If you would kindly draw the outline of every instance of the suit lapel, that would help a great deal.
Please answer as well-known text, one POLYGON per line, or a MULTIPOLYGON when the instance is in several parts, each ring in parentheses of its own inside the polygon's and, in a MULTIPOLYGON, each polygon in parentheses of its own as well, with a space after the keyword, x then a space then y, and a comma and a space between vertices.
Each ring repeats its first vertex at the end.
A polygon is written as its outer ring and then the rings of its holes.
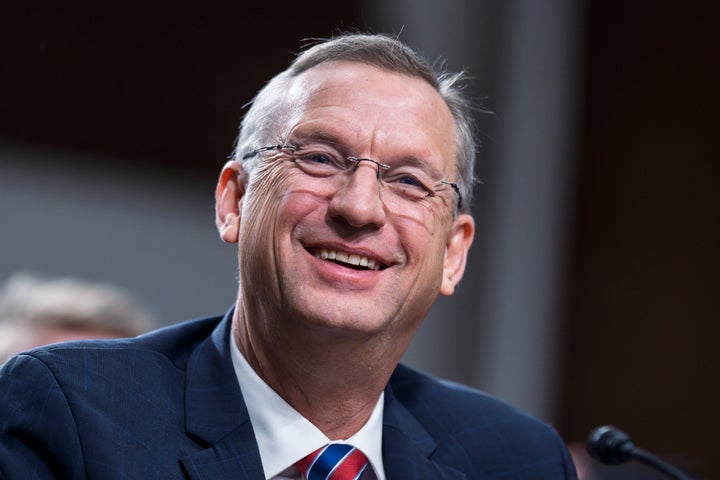
POLYGON ((200 443, 209 446, 204 450, 182 457, 181 463, 192 480, 209 479, 264 480, 261 460, 250 419, 232 365, 229 349, 232 309, 218 325, 211 336, 200 345, 188 360, 186 392, 186 428, 189 435, 195 437, 200 443))
POLYGON ((202 451, 185 456, 180 460, 190 480, 264 480, 264 473, 252 429, 248 423, 248 428, 241 428, 233 432, 211 447, 202 451))
POLYGON ((383 459, 385 471, 388 480, 402 480, 406 479, 421 480, 466 480, 465 474, 446 465, 431 460, 430 457, 436 448, 435 441, 417 420, 394 396, 389 385, 385 391, 385 398, 383 428, 383 459))
MULTIPOLYGON (((250 420, 232 365, 229 349, 232 309, 218 325, 211 336, 200 345, 188 360, 186 392, 186 428, 189 435, 208 448, 184 456, 180 461, 191 480, 264 480, 264 475, 259 452, 250 420)), ((383 461, 388 480, 466 480, 466 476, 453 468, 429 459, 436 447, 435 441, 423 427, 395 397, 389 385, 385 391, 383 430, 383 461)))

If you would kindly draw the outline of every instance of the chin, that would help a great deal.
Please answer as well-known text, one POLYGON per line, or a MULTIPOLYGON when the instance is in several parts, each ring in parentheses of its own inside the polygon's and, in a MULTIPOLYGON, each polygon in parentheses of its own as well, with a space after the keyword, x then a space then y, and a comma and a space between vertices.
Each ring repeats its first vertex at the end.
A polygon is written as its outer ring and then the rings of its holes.
POLYGON ((305 309, 293 312, 289 318, 294 318, 298 319, 306 325, 312 328, 317 328, 326 331, 334 331, 340 334, 374 334, 387 329, 390 323, 389 318, 395 317, 391 315, 384 315, 378 312, 374 314, 366 310, 355 308, 346 303, 342 304, 338 303, 334 305, 326 304, 326 308, 320 309, 316 309, 310 313, 305 309))

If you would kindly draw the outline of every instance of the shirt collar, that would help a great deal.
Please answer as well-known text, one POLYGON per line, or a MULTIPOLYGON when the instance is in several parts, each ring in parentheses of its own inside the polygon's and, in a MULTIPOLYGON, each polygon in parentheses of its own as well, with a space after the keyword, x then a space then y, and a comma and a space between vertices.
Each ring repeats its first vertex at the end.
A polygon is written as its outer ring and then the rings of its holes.
MULTIPOLYGON (((271 479, 298 461, 331 441, 321 431, 278 395, 252 368, 240 352, 232 336, 230 336, 230 346, 232 362, 254 430, 266 479, 271 479)), ((379 480, 385 480, 384 468, 382 458, 382 425, 384 398, 383 391, 367 423, 355 434, 343 443, 351 444, 362 451, 368 459, 379 480)))

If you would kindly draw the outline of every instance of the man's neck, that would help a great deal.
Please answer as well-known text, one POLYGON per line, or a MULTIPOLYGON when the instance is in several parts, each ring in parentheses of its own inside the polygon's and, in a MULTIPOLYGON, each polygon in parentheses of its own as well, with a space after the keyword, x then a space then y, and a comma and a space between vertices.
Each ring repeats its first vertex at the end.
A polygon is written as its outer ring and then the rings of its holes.
POLYGON ((388 342, 360 338, 356 335, 299 328, 299 332, 278 329, 271 338, 252 328, 254 324, 246 318, 246 314, 238 304, 233 321, 233 337, 240 351, 256 373, 288 403, 332 440, 346 439, 354 434, 366 423, 399 359, 396 349, 387 348, 388 342), (386 349, 378 349, 376 345, 384 345, 386 349))

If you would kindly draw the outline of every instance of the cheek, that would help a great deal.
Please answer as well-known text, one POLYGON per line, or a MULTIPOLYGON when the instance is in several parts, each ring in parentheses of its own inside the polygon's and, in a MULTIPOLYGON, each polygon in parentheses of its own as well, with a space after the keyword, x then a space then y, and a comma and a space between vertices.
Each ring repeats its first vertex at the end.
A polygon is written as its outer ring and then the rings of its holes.
POLYGON ((298 171, 286 162, 279 162, 275 164, 265 165, 257 171, 253 178, 244 201, 241 224, 240 239, 242 243, 241 254, 241 272, 245 277, 245 270, 248 270, 248 276, 265 275, 269 272, 275 272, 279 260, 278 256, 282 256, 284 251, 282 243, 290 238, 288 233, 303 227, 302 219, 311 214, 320 214, 323 198, 301 182, 297 181, 298 171))
POLYGON ((293 237, 301 236, 303 230, 311 228, 317 228, 318 225, 324 225, 327 208, 327 202, 315 193, 294 189, 290 189, 284 193, 279 206, 278 213, 278 228, 283 228, 283 226, 290 230, 293 237))
POLYGON ((438 234, 428 237, 424 243, 418 247, 418 251, 421 258, 422 271, 421 275, 425 276, 429 279, 437 279, 438 282, 442 277, 442 273, 445 254, 445 244, 438 234))
POLYGON ((400 236, 403 240, 403 248, 415 273, 411 277, 416 288, 423 290, 424 294, 432 295, 438 292, 442 281, 446 248, 447 228, 447 219, 430 216, 421 225, 414 221, 402 221, 397 224, 400 236))
POLYGON ((438 258, 442 260, 444 256, 448 227, 451 221, 448 215, 441 215, 434 211, 429 210, 420 215, 410 216, 396 215, 396 227, 409 257, 419 263, 427 264, 435 262, 438 258))
POLYGON ((273 254, 276 237, 278 213, 281 204, 284 187, 283 165, 279 163, 260 167, 253 177, 249 188, 244 198, 242 207, 240 233, 240 257, 241 273, 244 279, 249 279, 253 281, 273 271, 273 254))

